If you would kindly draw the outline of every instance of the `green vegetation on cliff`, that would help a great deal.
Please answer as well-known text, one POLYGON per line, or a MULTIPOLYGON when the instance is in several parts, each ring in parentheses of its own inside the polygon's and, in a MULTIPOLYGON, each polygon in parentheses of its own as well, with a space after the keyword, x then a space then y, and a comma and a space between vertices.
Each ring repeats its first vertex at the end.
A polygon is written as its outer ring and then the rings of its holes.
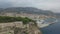
POLYGON ((35 21, 26 17, 25 18, 19 17, 14 17, 4 16, 0 16, 0 23, 6 23, 10 22, 21 21, 24 23, 22 24, 27 24, 29 22, 33 22, 35 21))

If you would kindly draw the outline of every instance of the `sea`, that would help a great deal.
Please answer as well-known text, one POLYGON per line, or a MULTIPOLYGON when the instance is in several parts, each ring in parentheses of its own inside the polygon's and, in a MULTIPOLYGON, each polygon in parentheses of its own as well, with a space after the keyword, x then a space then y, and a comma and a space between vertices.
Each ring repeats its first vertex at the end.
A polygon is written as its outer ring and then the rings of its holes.
POLYGON ((42 31, 42 34, 60 34, 60 18, 57 18, 58 22, 55 23, 46 27, 42 28, 39 29, 42 31))

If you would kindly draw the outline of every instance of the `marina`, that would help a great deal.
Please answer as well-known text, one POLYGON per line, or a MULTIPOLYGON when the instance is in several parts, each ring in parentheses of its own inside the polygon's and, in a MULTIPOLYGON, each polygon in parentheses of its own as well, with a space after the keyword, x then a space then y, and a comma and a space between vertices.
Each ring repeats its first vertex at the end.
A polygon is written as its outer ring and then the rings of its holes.
POLYGON ((45 19, 37 19, 36 22, 38 25, 38 27, 43 28, 53 24, 59 21, 55 18, 47 18, 45 19))

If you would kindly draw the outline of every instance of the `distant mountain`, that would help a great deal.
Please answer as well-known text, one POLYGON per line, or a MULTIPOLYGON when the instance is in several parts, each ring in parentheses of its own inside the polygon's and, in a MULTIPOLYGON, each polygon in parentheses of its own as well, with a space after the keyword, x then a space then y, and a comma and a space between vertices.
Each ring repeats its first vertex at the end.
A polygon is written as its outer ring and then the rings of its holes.
POLYGON ((55 13, 56 16, 60 17, 60 13, 55 13))
POLYGON ((0 12, 12 12, 15 13, 13 12, 20 13, 21 12, 26 13, 37 14, 49 15, 54 15, 54 13, 48 10, 43 10, 31 7, 10 7, 12 8, 8 8, 1 10, 3 9, 0 9, 1 11, 0 12))
POLYGON ((0 8, 0 12, 3 12, 1 11, 5 9, 1 8, 0 8))

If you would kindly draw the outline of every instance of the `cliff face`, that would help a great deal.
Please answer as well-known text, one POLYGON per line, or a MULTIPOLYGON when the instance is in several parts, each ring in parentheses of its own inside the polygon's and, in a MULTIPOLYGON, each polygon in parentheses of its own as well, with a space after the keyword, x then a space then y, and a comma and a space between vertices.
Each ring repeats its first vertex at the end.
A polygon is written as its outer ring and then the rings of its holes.
POLYGON ((22 22, 16 22, 12 23, 1 23, 0 26, 1 31, 0 29, 0 34, 42 34, 38 27, 33 23, 31 22, 27 24, 23 24, 22 22))

